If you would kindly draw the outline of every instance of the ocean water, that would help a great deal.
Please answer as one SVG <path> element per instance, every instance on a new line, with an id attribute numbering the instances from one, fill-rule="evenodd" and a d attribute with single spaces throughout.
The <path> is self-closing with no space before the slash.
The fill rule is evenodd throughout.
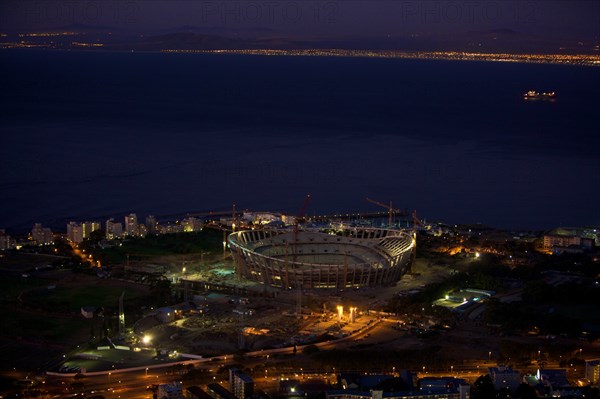
<path id="1" fill-rule="evenodd" d="M 364 199 L 370 197 L 403 209 L 416 209 L 423 218 L 451 223 L 482 223 L 505 228 L 548 228 L 559 225 L 600 225 L 600 144 L 598 111 L 600 107 L 600 68 L 500 63 L 337 58 L 139 53 L 113 53 L 6 50 L 0 52 L 0 127 L 0 228 L 27 229 L 36 221 L 60 227 L 68 220 L 100 219 L 137 211 L 138 216 L 225 210 L 232 207 L 297 213 L 307 193 L 313 194 L 308 214 L 381 210 Z M 524 102 L 520 95 L 529 89 L 558 92 L 557 102 Z"/>

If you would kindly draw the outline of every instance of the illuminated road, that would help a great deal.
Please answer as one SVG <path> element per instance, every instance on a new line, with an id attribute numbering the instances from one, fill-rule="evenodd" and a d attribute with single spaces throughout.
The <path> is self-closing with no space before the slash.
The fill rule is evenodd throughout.
<path id="1" fill-rule="evenodd" d="M 49 377 L 49 380 L 59 381 L 64 380 L 66 384 L 53 388 L 49 387 L 50 392 L 64 398 L 69 397 L 76 393 L 83 392 L 87 394 L 92 394 L 96 393 L 104 395 L 107 399 L 116 398 L 141 399 L 152 397 L 152 392 L 146 389 L 150 384 L 167 383 L 180 380 L 181 376 L 179 375 L 165 373 L 164 370 L 172 366 L 172 364 L 158 368 L 117 373 L 112 371 L 102 375 L 86 376 L 79 381 L 84 385 L 78 389 L 65 389 L 75 379 L 68 377 Z M 318 348 L 327 349 L 346 344 L 350 344 L 375 330 L 380 325 L 381 319 L 354 334 L 339 339 L 315 344 Z M 194 369 L 214 370 L 234 361 L 233 353 L 219 356 L 186 362 L 195 365 Z M 280 348 L 250 352 L 244 355 L 247 360 L 268 360 L 271 355 L 278 355 L 293 354 L 294 347 Z M 299 345 L 296 349 L 300 354 L 305 345 Z M 217 378 L 211 373 L 207 378 L 206 382 L 211 382 L 210 378 Z M 271 386 L 272 382 L 264 385 Z M 266 378 L 262 383 L 267 383 Z M 278 381 L 279 377 L 274 380 Z"/>

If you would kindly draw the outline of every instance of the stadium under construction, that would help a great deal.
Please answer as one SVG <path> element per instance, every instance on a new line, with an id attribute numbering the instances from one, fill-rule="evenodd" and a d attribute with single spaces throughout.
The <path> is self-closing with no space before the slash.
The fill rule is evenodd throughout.
<path id="1" fill-rule="evenodd" d="M 239 274 L 247 278 L 273 287 L 310 289 L 331 288 L 341 289 L 355 287 L 375 287 L 395 284 L 411 267 L 416 243 L 414 234 L 410 231 L 379 228 L 350 227 L 339 229 L 304 229 L 300 230 L 282 229 L 248 230 L 236 232 L 229 235 L 228 240 Z"/>

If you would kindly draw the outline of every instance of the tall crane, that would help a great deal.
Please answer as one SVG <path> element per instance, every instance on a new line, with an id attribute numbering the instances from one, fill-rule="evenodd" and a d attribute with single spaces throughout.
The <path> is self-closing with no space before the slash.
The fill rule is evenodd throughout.
<path id="1" fill-rule="evenodd" d="M 294 231 L 294 235 L 295 243 L 297 240 L 299 224 L 299 223 L 302 218 L 303 221 L 306 210 L 310 202 L 311 198 L 311 194 L 307 194 L 304 201 L 303 205 L 300 211 L 295 219 Z"/>
<path id="2" fill-rule="evenodd" d="M 412 273 L 412 265 L 414 262 L 416 258 L 417 239 L 417 226 L 421 226 L 424 227 L 424 225 L 422 221 L 417 217 L 417 211 L 413 210 L 412 214 L 413 224 L 413 232 L 414 246 L 412 255 L 413 259 L 409 264 L 408 273 Z"/>
<path id="3" fill-rule="evenodd" d="M 389 217 L 388 226 L 391 230 L 393 222 L 393 214 L 396 213 L 400 214 L 403 212 L 401 211 L 393 208 L 392 202 L 390 199 L 389 206 L 383 203 L 373 200 L 369 198 L 366 198 L 367 201 L 377 205 L 386 209 L 388 209 Z"/>

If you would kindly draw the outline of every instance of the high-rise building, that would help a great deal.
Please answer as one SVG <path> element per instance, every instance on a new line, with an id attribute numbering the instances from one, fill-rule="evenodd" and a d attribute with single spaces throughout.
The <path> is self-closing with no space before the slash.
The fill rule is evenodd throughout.
<path id="1" fill-rule="evenodd" d="M 119 238 L 123 235 L 123 227 L 122 223 L 116 222 L 112 218 L 106 221 L 106 238 L 110 240 L 114 239 Z"/>
<path id="2" fill-rule="evenodd" d="M 4 229 L 0 229 L 0 250 L 10 249 L 14 247 L 15 243 L 13 239 L 7 234 L 6 233 Z"/>
<path id="3" fill-rule="evenodd" d="M 229 383 L 230 389 L 237 399 L 248 399 L 253 395 L 254 391 L 254 383 L 252 378 L 246 374 L 235 368 L 231 368 L 229 371 Z"/>
<path id="4" fill-rule="evenodd" d="M 54 243 L 54 237 L 52 231 L 48 228 L 44 228 L 40 223 L 36 223 L 33 227 L 31 233 L 32 240 L 39 245 L 48 245 Z"/>
<path id="5" fill-rule="evenodd" d="M 145 237 L 148 233 L 148 230 L 145 224 L 141 223 L 143 224 L 138 224 L 138 230 L 137 235 L 141 237 Z"/>
<path id="6" fill-rule="evenodd" d="M 72 221 L 67 224 L 67 238 L 71 241 L 77 244 L 81 243 L 84 239 L 84 230 L 82 225 L 78 223 Z"/>
<path id="7" fill-rule="evenodd" d="M 83 223 L 77 223 L 72 221 L 67 224 L 67 238 L 71 241 L 78 244 L 84 240 L 89 238 L 92 232 L 100 229 L 100 223 L 96 222 L 91 222 L 87 221 Z"/>
<path id="8" fill-rule="evenodd" d="M 99 230 L 101 227 L 100 223 L 95 221 L 87 221 L 83 223 L 82 222 L 83 235 L 84 239 L 88 239 L 93 231 Z"/>
<path id="9" fill-rule="evenodd" d="M 145 222 L 148 234 L 156 234 L 158 231 L 158 223 L 156 217 L 152 215 L 148 215 L 145 220 Z"/>
<path id="10" fill-rule="evenodd" d="M 129 236 L 137 236 L 139 233 L 139 228 L 138 223 L 137 216 L 135 213 L 131 213 L 131 214 L 125 217 L 125 233 Z"/>

